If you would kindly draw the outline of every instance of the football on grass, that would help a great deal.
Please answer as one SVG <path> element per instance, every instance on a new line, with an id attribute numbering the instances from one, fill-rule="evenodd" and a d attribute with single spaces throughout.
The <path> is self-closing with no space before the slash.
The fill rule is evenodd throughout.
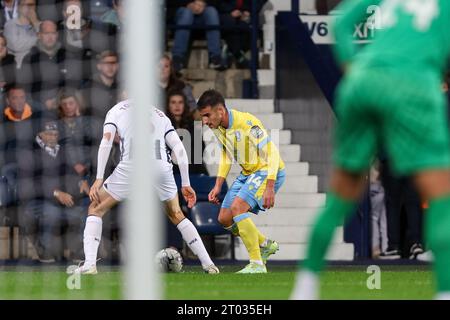
<path id="1" fill-rule="evenodd" d="M 157 253 L 156 258 L 156 262 L 159 269 L 163 272 L 181 272 L 183 265 L 183 260 L 181 254 L 174 248 L 169 247 L 161 250 Z"/>

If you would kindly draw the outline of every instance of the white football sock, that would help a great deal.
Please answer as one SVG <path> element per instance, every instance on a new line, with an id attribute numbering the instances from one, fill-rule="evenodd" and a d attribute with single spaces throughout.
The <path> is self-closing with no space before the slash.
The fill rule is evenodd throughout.
<path id="1" fill-rule="evenodd" d="M 192 251 L 200 260 L 203 268 L 205 268 L 213 264 L 214 264 L 205 248 L 202 240 L 196 228 L 189 219 L 186 218 L 180 222 L 177 226 L 178 229 L 181 233 L 184 240 Z"/>
<path id="2" fill-rule="evenodd" d="M 97 256 L 98 248 L 100 243 L 102 232 L 102 219 L 97 216 L 91 215 L 87 217 L 84 232 L 84 237 L 83 241 L 84 245 L 85 261 L 85 265 L 96 265 Z"/>
<path id="3" fill-rule="evenodd" d="M 305 270 L 298 273 L 297 276 L 293 291 L 291 294 L 290 300 L 319 300 L 319 277 L 317 274 L 310 271 Z"/>
<path id="4" fill-rule="evenodd" d="M 442 291 L 444 292 L 438 292 L 436 296 L 435 295 L 435 300 L 450 300 L 450 292 L 446 291 Z"/>

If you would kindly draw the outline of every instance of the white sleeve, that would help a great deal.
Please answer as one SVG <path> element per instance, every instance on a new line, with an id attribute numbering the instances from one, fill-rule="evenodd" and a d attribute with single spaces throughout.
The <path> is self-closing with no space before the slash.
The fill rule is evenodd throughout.
<path id="1" fill-rule="evenodd" d="M 110 153 L 116 132 L 116 124 L 109 122 L 105 122 L 103 132 L 103 137 L 100 144 L 98 152 L 97 171 L 96 179 L 104 179 L 104 173 L 106 166 Z"/>
<path id="2" fill-rule="evenodd" d="M 170 131 L 165 135 L 165 140 L 167 145 L 174 153 L 177 160 L 180 171 L 182 183 L 182 186 L 190 186 L 189 173 L 189 162 L 185 148 L 176 131 Z"/>

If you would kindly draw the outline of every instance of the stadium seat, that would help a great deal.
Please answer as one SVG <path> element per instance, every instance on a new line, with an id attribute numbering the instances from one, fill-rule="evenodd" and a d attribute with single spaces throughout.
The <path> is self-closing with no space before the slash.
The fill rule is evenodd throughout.
<path id="1" fill-rule="evenodd" d="M 231 237 L 231 256 L 234 260 L 234 237 L 231 233 L 224 229 L 220 223 L 218 222 L 218 218 L 220 207 L 219 205 L 214 204 L 204 201 L 200 201 L 190 210 L 190 214 L 192 222 L 198 230 L 199 234 L 204 235 L 208 235 L 212 236 L 212 253 L 214 257 L 215 253 L 215 249 L 214 236 L 219 235 L 229 234 Z"/>
<path id="2" fill-rule="evenodd" d="M 197 201 L 208 201 L 208 195 L 215 185 L 216 177 L 202 174 L 197 175 L 190 175 L 190 181 L 192 188 L 196 191 L 197 197 Z M 226 183 L 224 183 L 220 196 L 219 197 L 222 201 L 227 191 L 228 191 L 228 187 Z M 181 179 L 180 175 L 174 175 L 176 183 L 178 188 L 181 188 Z"/>
<path id="3" fill-rule="evenodd" d="M 8 190 L 8 183 L 6 177 L 2 176 L 0 178 L 0 208 L 5 208 L 8 204 L 9 203 L 8 198 L 9 193 Z"/>

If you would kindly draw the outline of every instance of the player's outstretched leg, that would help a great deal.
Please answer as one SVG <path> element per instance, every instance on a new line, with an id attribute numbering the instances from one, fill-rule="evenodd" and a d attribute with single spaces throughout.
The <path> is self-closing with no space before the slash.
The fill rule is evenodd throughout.
<path id="1" fill-rule="evenodd" d="M 443 170 L 437 170 L 418 174 L 415 181 L 421 194 L 424 199 L 429 199 L 429 207 L 425 215 L 425 238 L 434 255 L 434 270 L 436 278 L 437 288 L 437 294 L 436 299 L 441 299 L 450 300 L 450 229 L 450 172 Z"/>
<path id="2" fill-rule="evenodd" d="M 297 276 L 293 291 L 290 298 L 294 300 L 313 300 L 319 298 L 319 273 L 323 270 L 325 263 L 324 259 L 328 248 L 333 236 L 335 229 L 339 224 L 343 223 L 345 218 L 352 213 L 360 193 L 363 188 L 362 179 L 360 176 L 354 176 L 340 172 L 335 174 L 334 178 L 335 182 L 332 182 L 332 190 L 338 190 L 345 192 L 346 198 L 339 194 L 332 192 L 328 193 L 325 207 L 321 211 L 316 221 L 308 242 L 308 246 L 306 259 L 301 267 L 301 271 Z"/>
<path id="3" fill-rule="evenodd" d="M 202 265 L 204 271 L 209 274 L 219 274 L 219 269 L 215 265 L 211 259 L 197 230 L 190 220 L 185 217 L 180 208 L 178 200 L 178 195 L 172 200 L 165 201 L 166 207 L 166 212 L 171 222 L 175 225 L 182 235 L 183 239 L 187 244 L 191 250 L 199 259 Z"/>
<path id="4" fill-rule="evenodd" d="M 267 270 L 262 260 L 259 239 L 259 231 L 251 219 L 249 211 L 250 207 L 247 202 L 239 197 L 236 197 L 233 201 L 229 210 L 230 210 L 233 221 L 236 225 L 239 231 L 239 234 L 249 254 L 250 262 L 246 267 L 237 273 L 266 273 Z M 261 233 L 261 237 L 265 237 Z"/>
<path id="5" fill-rule="evenodd" d="M 97 270 L 96 266 L 98 249 L 101 240 L 102 232 L 102 218 L 106 212 L 107 212 L 119 202 L 113 198 L 102 188 L 99 192 L 100 199 L 100 203 L 91 203 L 88 210 L 88 214 L 84 231 L 83 243 L 85 258 L 84 264 L 71 271 L 72 273 L 89 274 L 97 274 Z"/>
<path id="6" fill-rule="evenodd" d="M 264 264 L 266 264 L 268 259 L 271 255 L 276 253 L 279 249 L 279 245 L 276 241 L 269 239 L 257 229 L 258 235 L 258 242 L 260 247 L 261 257 Z M 224 225 L 224 229 L 228 230 L 230 232 L 235 236 L 240 236 L 239 231 L 237 224 L 233 222 L 230 226 L 226 226 L 226 225 L 228 221 L 221 223 Z M 222 211 L 226 210 L 230 210 L 226 208 L 222 208 Z M 231 217 L 231 212 L 229 214 Z"/>

